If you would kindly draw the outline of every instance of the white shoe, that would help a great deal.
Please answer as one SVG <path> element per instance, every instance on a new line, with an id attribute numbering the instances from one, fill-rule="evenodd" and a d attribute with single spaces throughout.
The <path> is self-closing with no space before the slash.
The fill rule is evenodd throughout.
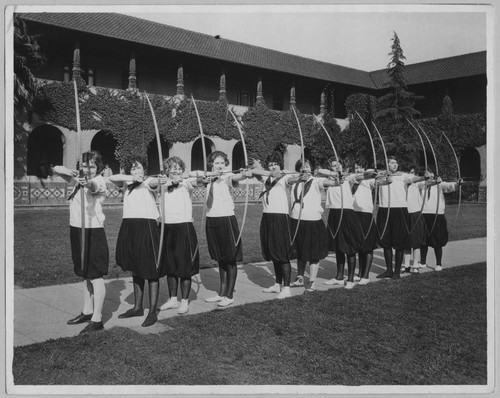
<path id="1" fill-rule="evenodd" d="M 361 278 L 358 284 L 361 285 L 367 285 L 370 281 L 370 279 L 368 278 Z"/>
<path id="2" fill-rule="evenodd" d="M 302 276 L 297 276 L 296 280 L 292 283 L 291 282 L 290 287 L 300 287 L 304 286 L 304 277 Z"/>
<path id="3" fill-rule="evenodd" d="M 276 283 L 270 287 L 263 289 L 263 292 L 266 293 L 280 293 L 281 289 L 281 285 Z"/>
<path id="4" fill-rule="evenodd" d="M 354 282 L 346 282 L 345 287 L 345 289 L 353 289 L 355 285 Z"/>
<path id="5" fill-rule="evenodd" d="M 328 280 L 323 283 L 326 285 L 345 285 L 344 280 L 339 280 L 335 278 Z"/>
<path id="6" fill-rule="evenodd" d="M 292 297 L 290 287 L 283 287 L 282 291 L 276 296 L 276 299 L 283 299 L 287 298 Z"/>
<path id="7" fill-rule="evenodd" d="M 234 303 L 234 299 L 230 299 L 226 297 L 223 297 L 221 301 L 218 303 L 218 307 L 226 307 Z"/>
<path id="8" fill-rule="evenodd" d="M 215 302 L 219 302 L 224 298 L 222 297 L 217 294 L 216 296 L 210 297 L 206 299 L 205 298 L 205 302 L 213 303 Z"/>
<path id="9" fill-rule="evenodd" d="M 357 282 L 361 281 L 362 278 L 358 276 L 354 276 L 354 281 Z"/>
<path id="10" fill-rule="evenodd" d="M 178 302 L 177 297 L 171 297 L 169 300 L 160 307 L 160 310 L 165 310 L 178 308 Z"/>
<path id="11" fill-rule="evenodd" d="M 189 304 L 187 299 L 182 299 L 179 306 L 178 310 L 178 314 L 186 314 L 189 310 Z"/>
<path id="12" fill-rule="evenodd" d="M 444 268 L 440 265 L 438 265 L 435 267 L 435 271 L 442 271 L 443 269 Z"/>
<path id="13" fill-rule="evenodd" d="M 421 268 L 425 268 L 428 266 L 425 264 L 417 263 L 417 264 L 412 266 L 412 268 L 420 269 Z"/>

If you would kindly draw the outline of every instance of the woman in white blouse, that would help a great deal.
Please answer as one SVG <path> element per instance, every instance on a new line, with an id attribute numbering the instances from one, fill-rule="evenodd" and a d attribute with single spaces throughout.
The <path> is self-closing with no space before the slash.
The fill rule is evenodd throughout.
<path id="1" fill-rule="evenodd" d="M 186 168 L 184 161 L 178 157 L 172 157 L 163 162 L 169 178 L 165 176 L 160 177 L 160 183 L 164 185 L 163 196 L 163 210 L 165 227 L 163 243 L 163 252 L 161 260 L 162 273 L 166 272 L 168 288 L 169 300 L 161 306 L 160 310 L 177 309 L 179 314 L 186 314 L 189 309 L 188 301 L 192 282 L 191 278 L 199 273 L 199 249 L 197 235 L 193 225 L 192 206 L 192 191 L 197 185 L 197 178 L 182 178 Z M 178 297 L 178 287 L 180 285 L 181 299 L 179 304 Z"/>
<path id="2" fill-rule="evenodd" d="M 135 156 L 124 168 L 126 174 L 117 174 L 109 177 L 111 182 L 120 187 L 125 187 L 123 206 L 123 217 L 118 236 L 116 250 L 116 262 L 123 270 L 132 272 L 135 302 L 134 307 L 119 315 L 118 318 L 142 317 L 144 313 L 143 302 L 145 280 L 148 280 L 149 288 L 149 301 L 150 305 L 149 313 L 141 326 L 146 327 L 153 325 L 157 320 L 156 308 L 159 291 L 159 278 L 164 276 L 164 270 L 156 268 L 159 263 L 159 233 L 158 222 L 159 214 L 156 204 L 156 196 L 155 191 L 151 184 L 155 179 L 147 176 L 147 170 L 148 162 L 146 157 Z"/>
<path id="3" fill-rule="evenodd" d="M 103 330 L 102 313 L 106 291 L 103 276 L 108 274 L 109 258 L 109 252 L 104 227 L 105 217 L 102 210 L 102 204 L 106 197 L 106 183 L 100 173 L 103 168 L 101 155 L 94 151 L 83 153 L 82 169 L 85 175 L 80 176 L 78 170 L 71 170 L 63 166 L 54 166 L 53 172 L 59 175 L 67 182 L 75 180 L 76 184 L 72 193 L 69 198 L 70 202 L 70 236 L 72 256 L 75 274 L 84 278 L 84 300 L 82 312 L 78 316 L 67 321 L 71 325 L 89 322 L 87 326 L 80 332 L 81 334 Z M 81 257 L 82 210 L 81 201 L 81 190 L 83 190 L 84 210 L 85 245 L 83 267 Z"/>

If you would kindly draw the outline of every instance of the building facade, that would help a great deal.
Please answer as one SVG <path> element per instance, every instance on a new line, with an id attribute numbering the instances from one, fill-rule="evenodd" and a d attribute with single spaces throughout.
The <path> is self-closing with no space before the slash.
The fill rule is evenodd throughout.
<path id="1" fill-rule="evenodd" d="M 240 115 L 254 105 L 257 97 L 261 96 L 270 110 L 282 111 L 290 109 L 290 92 L 296 92 L 296 106 L 304 113 L 317 115 L 322 112 L 321 96 L 327 85 L 334 93 L 335 114 L 342 129 L 346 127 L 349 119 L 344 104 L 347 97 L 355 93 L 366 93 L 379 97 L 388 91 L 388 79 L 386 70 L 368 72 L 322 62 L 181 29 L 119 14 L 73 13 L 35 13 L 22 15 L 31 35 L 35 35 L 47 60 L 46 64 L 33 72 L 39 80 L 69 82 L 75 76 L 82 77 L 88 86 L 117 90 L 137 89 L 150 93 L 171 96 L 193 95 L 197 100 L 216 101 L 223 95 Z M 444 95 L 452 97 L 455 114 L 486 113 L 486 51 L 405 66 L 408 90 L 426 98 L 416 105 L 424 118 L 435 117 L 439 114 Z M 50 164 L 61 164 L 73 168 L 76 157 L 75 132 L 40 118 L 35 108 L 33 118 L 23 124 L 28 141 L 17 150 L 16 181 L 30 182 L 43 180 L 49 174 Z M 120 170 L 115 156 L 116 142 L 106 131 L 85 130 L 82 151 L 93 149 L 99 150 L 115 174 Z M 200 168 L 202 161 L 201 140 L 189 142 L 173 142 L 163 148 L 164 157 L 177 155 L 186 160 L 188 170 Z M 227 140 L 208 134 L 206 145 L 212 150 L 217 149 L 230 154 L 231 168 L 242 163 L 243 152 L 237 140 Z M 474 160 L 475 167 L 485 170 L 486 148 L 474 148 L 475 152 L 470 156 L 479 158 L 479 164 Z M 300 155 L 299 148 L 288 145 L 285 166 L 290 167 Z M 153 160 L 155 148 L 151 147 L 148 152 Z"/>

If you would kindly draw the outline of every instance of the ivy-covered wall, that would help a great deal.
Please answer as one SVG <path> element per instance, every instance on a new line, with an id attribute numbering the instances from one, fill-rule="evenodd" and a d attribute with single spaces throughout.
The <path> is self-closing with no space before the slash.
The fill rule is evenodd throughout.
<path id="1" fill-rule="evenodd" d="M 133 155 L 146 153 L 149 144 L 155 137 L 153 119 L 143 91 L 135 90 L 121 90 L 87 86 L 82 80 L 78 80 L 81 127 L 85 130 L 103 130 L 109 132 L 117 141 L 116 156 L 123 165 Z M 384 164 L 383 151 L 371 122 L 375 122 L 384 141 L 388 153 L 397 155 L 401 162 L 401 168 L 405 169 L 412 164 L 423 165 L 422 145 L 412 127 L 406 122 L 396 128 L 390 117 L 375 117 L 377 110 L 377 97 L 364 94 L 356 94 L 348 97 L 345 104 L 348 112 L 352 117 L 348 129 L 341 131 L 332 113 L 324 114 L 323 121 L 333 140 L 339 156 L 351 168 L 356 160 L 365 159 L 368 167 L 373 165 L 373 156 L 369 137 L 360 119 L 354 113 L 359 113 L 370 129 L 375 145 L 378 164 Z M 465 148 L 482 146 L 486 143 L 485 114 L 462 116 L 447 114 L 438 118 L 413 121 L 421 124 L 430 139 L 438 160 L 438 167 L 443 179 L 456 179 L 456 166 L 453 154 L 441 131 L 449 137 L 459 157 Z M 261 161 L 273 150 L 284 151 L 289 144 L 300 145 L 299 129 L 292 110 L 282 111 L 271 110 L 261 101 L 241 116 L 249 158 Z M 191 142 L 199 137 L 198 121 L 192 101 L 187 97 L 171 97 L 149 94 L 161 135 L 168 142 Z M 76 131 L 75 103 L 73 83 L 52 82 L 42 85 L 35 106 L 35 112 L 44 120 Z M 226 139 L 240 139 L 239 133 L 229 112 L 227 101 L 196 101 L 204 133 Z M 329 140 L 313 115 L 302 114 L 297 110 L 305 145 L 317 164 L 323 166 L 333 153 Z M 435 163 L 427 142 L 425 142 L 429 164 Z"/>
<path id="2" fill-rule="evenodd" d="M 374 139 L 376 150 L 377 163 L 384 163 L 383 149 L 372 122 L 376 125 L 384 141 L 387 153 L 396 156 L 400 164 L 400 169 L 407 170 L 411 165 L 424 166 L 424 160 L 422 144 L 418 135 L 410 124 L 406 120 L 400 125 L 396 125 L 391 117 L 375 117 L 378 105 L 376 97 L 363 94 L 356 94 L 347 98 L 346 107 L 352 117 L 349 127 L 345 132 L 352 139 L 341 150 L 345 157 L 351 156 L 355 159 L 366 159 L 373 165 L 373 157 L 368 135 L 365 128 L 356 114 L 356 110 L 365 121 Z M 449 138 L 459 159 L 466 148 L 476 148 L 486 144 L 486 119 L 485 114 L 477 114 L 456 116 L 452 114 L 443 114 L 436 118 L 410 120 L 416 127 L 420 125 L 429 138 L 433 148 L 428 144 L 424 134 L 421 134 L 426 150 L 429 165 L 435 165 L 432 149 L 434 149 L 437 160 L 438 172 L 444 180 L 455 180 L 457 176 L 456 160 L 450 147 L 442 132 Z"/>
<path id="3" fill-rule="evenodd" d="M 123 165 L 132 155 L 145 154 L 150 142 L 155 139 L 153 119 L 144 92 L 137 90 L 121 90 L 87 86 L 82 80 L 78 80 L 78 90 L 81 126 L 82 130 L 106 130 L 117 140 L 116 156 Z M 251 108 L 241 117 L 249 158 L 263 161 L 270 152 L 277 149 L 283 152 L 289 144 L 301 145 L 298 125 L 292 110 L 284 111 L 272 111 L 262 102 L 258 101 L 255 107 Z M 161 135 L 167 142 L 190 142 L 198 138 L 200 133 L 195 109 L 190 97 L 169 97 L 160 95 L 148 94 L 155 114 Z M 76 115 L 73 83 L 51 82 L 42 86 L 36 102 L 36 112 L 42 119 L 76 132 Z M 214 135 L 224 139 L 240 139 L 239 132 L 229 111 L 227 102 L 219 100 L 215 102 L 203 101 L 196 101 L 203 129 L 205 135 Z M 326 137 L 312 115 L 305 115 L 296 110 L 304 140 L 304 144 L 310 151 L 313 157 L 322 161 L 333 155 Z M 332 117 L 327 124 L 333 134 L 338 135 L 340 129 Z"/>

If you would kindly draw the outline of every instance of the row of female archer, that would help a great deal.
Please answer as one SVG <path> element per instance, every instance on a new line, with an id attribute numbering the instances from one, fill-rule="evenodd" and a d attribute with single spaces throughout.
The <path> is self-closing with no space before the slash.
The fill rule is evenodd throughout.
<path id="1" fill-rule="evenodd" d="M 416 268 L 425 263 L 427 245 L 434 247 L 437 255 L 448 239 L 444 214 L 444 197 L 440 201 L 439 214 L 433 219 L 439 195 L 456 187 L 456 183 L 444 183 L 427 171 L 421 176 L 397 172 L 398 166 L 396 159 L 390 158 L 388 172 L 384 173 L 358 168 L 354 174 L 342 174 L 342 165 L 336 160 L 330 160 L 328 169 L 315 169 L 312 160 L 297 161 L 294 171 L 284 171 L 281 154 L 275 151 L 265 159 L 265 169 L 243 170 L 239 173 L 227 172 L 228 156 L 220 150 L 209 154 L 207 163 L 211 171 L 207 173 L 194 171 L 185 177 L 185 165 L 181 158 L 172 157 L 164 161 L 168 176 L 147 176 L 148 160 L 144 157 L 135 157 L 124 168 L 125 173 L 109 176 L 110 181 L 124 189 L 123 216 L 116 247 L 116 262 L 123 270 L 132 272 L 135 302 L 134 307 L 121 314 L 117 318 L 143 317 L 143 298 L 146 279 L 149 287 L 149 312 L 141 326 L 147 327 L 156 324 L 160 277 L 167 277 L 169 299 L 159 310 L 177 309 L 180 314 L 188 313 L 192 277 L 199 273 L 199 245 L 193 222 L 191 196 L 194 188 L 206 185 L 206 232 L 209 255 L 219 264 L 220 286 L 217 295 L 205 299 L 223 310 L 235 302 L 233 296 L 237 275 L 237 263 L 243 260 L 242 244 L 230 188 L 246 178 L 255 177 L 265 185 L 261 195 L 263 212 L 260 228 L 261 249 L 264 259 L 273 263 L 277 282 L 263 292 L 277 293 L 277 299 L 291 297 L 290 287 L 305 286 L 305 291 L 315 291 L 320 261 L 331 251 L 336 253 L 337 272 L 335 277 L 324 284 L 342 284 L 349 290 L 355 285 L 356 254 L 359 254 L 358 284 L 368 284 L 374 249 L 380 245 L 384 248 L 387 270 L 380 278 L 399 277 L 404 251 L 423 247 L 421 260 L 413 263 Z M 101 157 L 97 152 L 87 152 L 81 163 L 88 173 L 81 178 L 78 171 L 55 165 L 53 171 L 69 181 L 74 178 L 77 183 L 70 197 L 70 239 L 75 273 L 84 278 L 84 302 L 82 312 L 67 324 L 89 323 L 80 333 L 103 330 L 102 315 L 105 293 L 103 276 L 108 274 L 109 253 L 104 228 L 103 202 L 106 196 L 106 183 L 100 172 L 103 168 Z M 84 261 L 81 261 L 81 195 L 75 195 L 80 188 L 84 191 L 85 242 Z M 163 186 L 163 233 L 158 226 L 159 215 L 155 194 Z M 326 207 L 330 210 L 326 227 L 322 219 L 322 190 L 326 190 Z M 374 220 L 372 193 L 376 188 L 379 193 L 379 210 Z M 297 259 L 297 278 L 291 283 L 291 259 Z M 308 282 L 303 281 L 307 262 L 310 268 Z M 392 248 L 396 252 L 394 272 L 392 266 Z M 346 281 L 344 275 L 346 258 L 348 267 Z"/>

